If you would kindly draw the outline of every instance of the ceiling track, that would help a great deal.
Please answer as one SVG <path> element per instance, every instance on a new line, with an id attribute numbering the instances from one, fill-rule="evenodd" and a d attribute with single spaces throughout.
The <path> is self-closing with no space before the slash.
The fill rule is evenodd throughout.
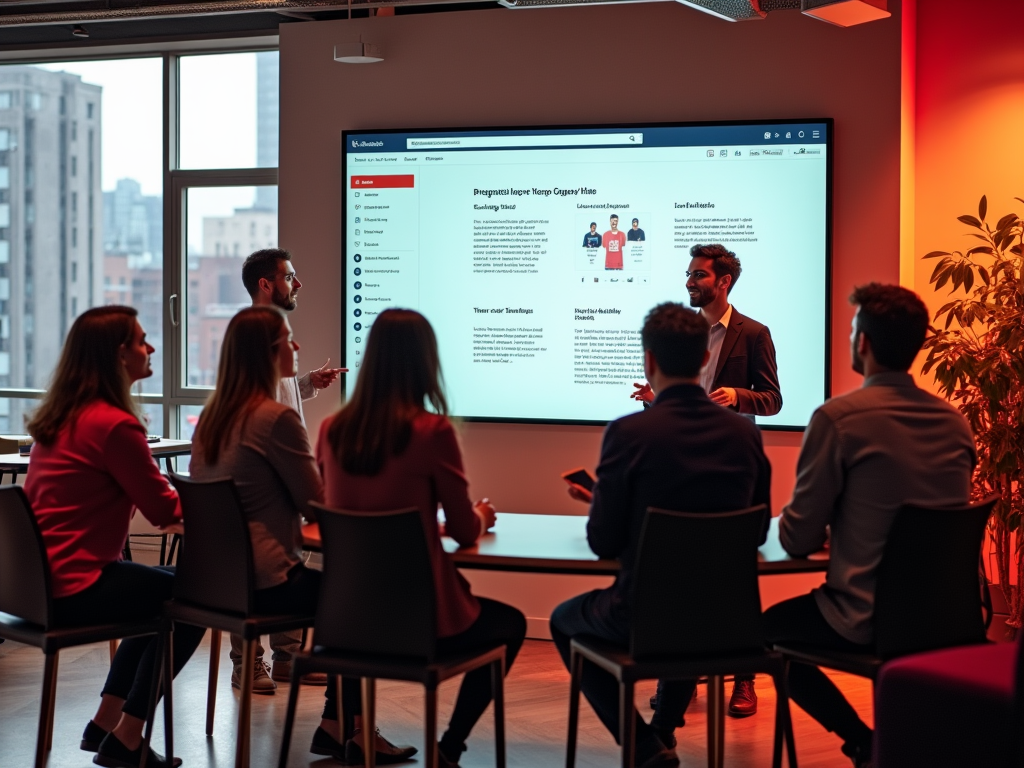
<path id="1" fill-rule="evenodd" d="M 213 0 L 206 2 L 188 2 L 133 5 L 129 7 L 95 7 L 69 10 L 66 3 L 60 3 L 65 9 L 13 14 L 8 13 L 4 8 L 14 4 L 0 2 L 0 27 L 82 24 L 90 23 L 162 19 L 209 15 L 247 14 L 260 12 L 296 14 L 384 7 L 450 4 L 473 2 L 477 0 L 354 0 L 350 3 L 331 0 Z"/>

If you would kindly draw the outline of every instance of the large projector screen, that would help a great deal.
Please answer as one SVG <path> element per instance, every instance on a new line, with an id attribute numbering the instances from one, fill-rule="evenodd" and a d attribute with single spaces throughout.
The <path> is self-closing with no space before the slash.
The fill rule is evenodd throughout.
<path id="1" fill-rule="evenodd" d="M 343 317 L 347 390 L 351 393 L 374 318 L 387 307 L 406 307 L 423 312 L 436 330 L 451 412 L 462 418 L 491 421 L 604 423 L 642 407 L 628 396 L 644 377 L 639 332 L 648 309 L 669 300 L 690 304 L 685 279 L 693 244 L 721 243 L 739 256 L 743 271 L 729 297 L 735 310 L 768 326 L 775 344 L 783 406 L 779 414 L 755 419 L 768 428 L 801 429 L 829 393 L 828 371 L 832 123 L 829 118 L 794 121 L 495 129 L 346 131 L 343 135 Z"/>

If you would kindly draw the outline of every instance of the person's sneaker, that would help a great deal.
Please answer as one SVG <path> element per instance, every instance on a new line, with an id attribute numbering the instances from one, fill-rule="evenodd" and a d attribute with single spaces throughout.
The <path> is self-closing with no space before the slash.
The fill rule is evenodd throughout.
<path id="1" fill-rule="evenodd" d="M 253 677 L 252 694 L 268 695 L 274 694 L 277 687 L 277 685 L 269 675 L 269 667 L 264 661 L 262 657 L 257 657 L 255 663 L 253 671 Z M 235 663 L 231 677 L 232 688 L 241 689 L 241 663 Z"/>
<path id="2" fill-rule="evenodd" d="M 376 763 L 381 765 L 398 763 L 408 760 L 419 751 L 416 747 L 409 745 L 394 745 L 382 736 L 378 728 L 376 734 Z M 345 762 L 355 765 L 360 765 L 364 764 L 363 745 L 363 734 L 361 729 L 356 729 L 351 737 L 345 744 Z"/>
<path id="3" fill-rule="evenodd" d="M 94 764 L 108 768 L 137 768 L 140 764 L 142 756 L 142 744 L 135 750 L 130 750 L 111 732 L 99 744 L 97 753 L 93 759 Z M 146 763 L 147 768 L 177 768 L 182 765 L 182 760 L 178 757 L 169 762 L 150 747 Z"/>
<path id="4" fill-rule="evenodd" d="M 291 678 L 292 666 L 291 662 L 278 661 L 274 661 L 272 667 L 271 676 L 272 680 L 279 682 L 290 682 Z M 312 672 L 305 675 L 300 678 L 301 685 L 322 686 L 326 686 L 328 681 L 328 674 L 320 672 Z"/>
<path id="5" fill-rule="evenodd" d="M 100 744 L 109 732 L 104 730 L 93 721 L 90 720 L 83 733 L 80 745 L 80 750 L 94 753 L 98 751 Z"/>
<path id="6" fill-rule="evenodd" d="M 739 718 L 747 717 L 755 714 L 757 710 L 757 698 L 752 680 L 737 680 L 734 685 L 727 713 L 732 717 Z"/>

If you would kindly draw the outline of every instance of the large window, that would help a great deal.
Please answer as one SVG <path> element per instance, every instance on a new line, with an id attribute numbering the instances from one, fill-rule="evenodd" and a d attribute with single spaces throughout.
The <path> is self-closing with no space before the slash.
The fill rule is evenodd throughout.
<path id="1" fill-rule="evenodd" d="M 69 327 L 83 310 L 103 304 L 128 304 L 138 309 L 140 320 L 157 350 L 153 360 L 154 376 L 135 385 L 152 433 L 187 436 L 215 378 L 220 339 L 229 317 L 249 301 L 240 281 L 240 263 L 251 250 L 277 245 L 278 52 L 262 51 L 186 55 L 158 54 L 142 58 L 0 65 L 0 433 L 24 432 L 24 419 L 48 384 Z"/>

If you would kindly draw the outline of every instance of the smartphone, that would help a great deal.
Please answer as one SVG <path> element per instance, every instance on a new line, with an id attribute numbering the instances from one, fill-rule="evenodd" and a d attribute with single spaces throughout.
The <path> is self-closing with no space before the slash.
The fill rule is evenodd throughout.
<path id="1" fill-rule="evenodd" d="M 147 435 L 147 443 L 156 443 L 161 441 L 162 437 L 159 435 L 153 435 L 149 434 L 151 435 Z"/>
<path id="2" fill-rule="evenodd" d="M 568 484 L 581 486 L 588 491 L 592 491 L 596 483 L 596 480 L 587 469 L 581 467 L 561 474 Z"/>

